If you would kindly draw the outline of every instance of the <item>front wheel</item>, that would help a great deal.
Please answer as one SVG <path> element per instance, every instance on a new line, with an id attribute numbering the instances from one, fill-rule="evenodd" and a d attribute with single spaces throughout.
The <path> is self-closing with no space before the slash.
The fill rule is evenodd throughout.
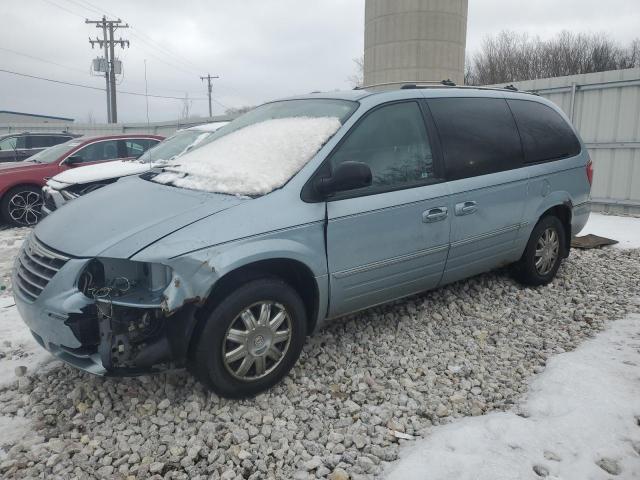
<path id="1" fill-rule="evenodd" d="M 522 257 L 514 266 L 514 277 L 523 284 L 536 286 L 548 284 L 554 278 L 565 255 L 565 231 L 562 223 L 556 216 L 544 216 L 534 228 Z"/>
<path id="2" fill-rule="evenodd" d="M 29 186 L 22 186 L 11 189 L 4 195 L 0 204 L 2 215 L 7 222 L 16 226 L 31 226 L 36 224 L 42 218 L 42 211 L 43 199 L 41 190 L 35 187 Z"/>
<path id="3" fill-rule="evenodd" d="M 190 368 L 199 380 L 216 393 L 229 398 L 241 398 L 255 395 L 278 383 L 291 369 L 300 355 L 305 340 L 307 320 L 304 305 L 297 292 L 283 281 L 271 277 L 251 281 L 239 287 L 212 309 L 198 339 Z"/>

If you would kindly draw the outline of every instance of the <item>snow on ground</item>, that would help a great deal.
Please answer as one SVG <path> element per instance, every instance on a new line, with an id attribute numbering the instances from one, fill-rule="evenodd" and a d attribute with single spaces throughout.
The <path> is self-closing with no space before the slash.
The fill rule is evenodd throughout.
<path id="1" fill-rule="evenodd" d="M 606 215 L 598 213 L 591 213 L 588 223 L 585 227 L 579 234 L 580 237 L 588 234 L 592 234 L 617 240 L 620 242 L 614 246 L 620 248 L 640 248 L 640 218 L 634 217 L 628 217 L 610 215 Z"/>
<path id="2" fill-rule="evenodd" d="M 11 294 L 12 290 L 10 277 L 12 267 L 23 241 L 30 232 L 30 228 L 10 228 L 0 231 L 0 388 L 16 380 L 14 371 L 17 366 L 25 366 L 31 371 L 39 365 L 48 361 L 52 358 L 50 354 L 41 348 L 33 338 L 28 329 L 22 321 L 17 311 Z"/>
<path id="3" fill-rule="evenodd" d="M 19 366 L 25 366 L 30 373 L 38 367 L 50 361 L 54 358 L 36 342 L 28 329 L 22 321 L 16 308 L 12 297 L 0 296 L 0 387 L 5 386 L 16 380 L 15 369 Z"/>
<path id="4" fill-rule="evenodd" d="M 19 251 L 23 241 L 32 229 L 26 228 L 7 228 L 0 231 L 0 296 L 11 293 L 11 283 L 10 278 L 12 266 Z"/>
<path id="5" fill-rule="evenodd" d="M 4 448 L 3 450 L 3 445 L 10 445 L 22 439 L 31 434 L 31 422 L 23 417 L 8 417 L 0 416 L 0 460 L 1 462 L 6 455 Z"/>
<path id="6" fill-rule="evenodd" d="M 467 417 L 451 424 L 434 428 L 427 437 L 401 452 L 401 460 L 393 466 L 388 476 L 389 480 L 434 479 L 468 479 L 481 480 L 520 479 L 544 477 L 567 480 L 608 478 L 607 473 L 623 478 L 638 478 L 640 471 L 640 315 L 631 315 L 627 319 L 611 323 L 607 329 L 572 352 L 555 356 L 548 362 L 546 370 L 531 382 L 528 398 L 521 408 L 523 417 L 513 412 L 493 413 L 477 417 Z"/>
<path id="7" fill-rule="evenodd" d="M 162 183 L 170 183 L 182 187 L 221 193 L 244 195 L 262 195 L 282 186 L 309 161 L 321 147 L 341 126 L 339 119 L 331 117 L 299 117 L 267 120 L 230 133 L 217 140 L 185 154 L 180 159 L 180 164 L 166 169 L 167 171 L 155 177 L 155 181 Z"/>

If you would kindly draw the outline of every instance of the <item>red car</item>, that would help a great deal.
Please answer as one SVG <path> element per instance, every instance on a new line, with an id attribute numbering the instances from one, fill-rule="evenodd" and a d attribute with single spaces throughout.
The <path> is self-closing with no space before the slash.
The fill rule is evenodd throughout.
<path id="1" fill-rule="evenodd" d="M 0 164 L 0 214 L 6 222 L 20 226 L 32 225 L 38 222 L 43 201 L 41 189 L 49 179 L 67 169 L 101 162 L 138 157 L 147 150 L 162 141 L 164 137 L 153 135 L 113 135 L 109 136 L 96 136 L 76 138 L 44 150 L 24 161 L 15 163 Z"/>

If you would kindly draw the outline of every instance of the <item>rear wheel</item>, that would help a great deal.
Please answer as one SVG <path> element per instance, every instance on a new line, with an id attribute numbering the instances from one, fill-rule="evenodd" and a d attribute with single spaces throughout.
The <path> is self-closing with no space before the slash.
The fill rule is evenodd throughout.
<path id="1" fill-rule="evenodd" d="M 554 278 L 565 255 L 565 231 L 562 223 L 556 216 L 545 216 L 536 225 L 532 233 L 522 258 L 514 266 L 514 277 L 523 284 L 536 286 L 547 284 Z"/>
<path id="2" fill-rule="evenodd" d="M 212 309 L 200 334 L 193 357 L 191 369 L 198 379 L 215 392 L 225 397 L 236 398 L 251 396 L 269 388 L 281 380 L 294 365 L 301 352 L 306 336 L 306 317 L 304 305 L 296 291 L 284 282 L 274 278 L 262 278 L 240 286 Z"/>
<path id="3" fill-rule="evenodd" d="M 31 226 L 36 224 L 42 218 L 42 211 L 43 199 L 41 189 L 31 186 L 22 186 L 9 190 L 3 197 L 0 206 L 4 219 L 9 223 L 18 226 Z"/>

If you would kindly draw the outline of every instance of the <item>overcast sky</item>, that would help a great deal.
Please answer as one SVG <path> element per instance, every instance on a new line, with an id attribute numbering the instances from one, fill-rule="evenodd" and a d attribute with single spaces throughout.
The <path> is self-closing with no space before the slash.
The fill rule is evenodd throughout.
<path id="1" fill-rule="evenodd" d="M 118 35 L 130 40 L 131 48 L 117 51 L 124 64 L 124 74 L 118 87 L 122 91 L 144 92 L 144 59 L 147 61 L 148 90 L 151 94 L 192 98 L 191 111 L 197 115 L 207 115 L 206 89 L 198 76 L 208 73 L 222 77 L 214 82 L 214 113 L 222 113 L 226 106 L 254 105 L 274 98 L 313 91 L 351 88 L 348 77 L 355 72 L 353 59 L 363 54 L 364 0 L 190 0 L 179 2 L 171 0 L 4 0 L 0 33 L 0 69 L 104 88 L 104 78 L 89 76 L 89 63 L 100 51 L 91 49 L 87 39 L 99 33 L 95 27 L 84 23 L 84 18 L 97 19 L 103 10 L 128 22 L 133 28 L 118 31 Z M 564 29 L 585 32 L 604 32 L 623 44 L 640 35 L 640 0 L 540 0 L 525 2 L 502 0 L 469 0 L 467 54 L 477 51 L 483 38 L 507 28 L 547 38 Z M 0 109 L 72 117 L 83 123 L 90 117 L 99 122 L 106 121 L 105 92 L 48 83 L 0 72 Z M 145 98 L 121 94 L 118 98 L 119 121 L 146 121 Z M 180 100 L 150 98 L 149 111 L 151 121 L 175 119 L 180 116 L 184 104 Z"/>

